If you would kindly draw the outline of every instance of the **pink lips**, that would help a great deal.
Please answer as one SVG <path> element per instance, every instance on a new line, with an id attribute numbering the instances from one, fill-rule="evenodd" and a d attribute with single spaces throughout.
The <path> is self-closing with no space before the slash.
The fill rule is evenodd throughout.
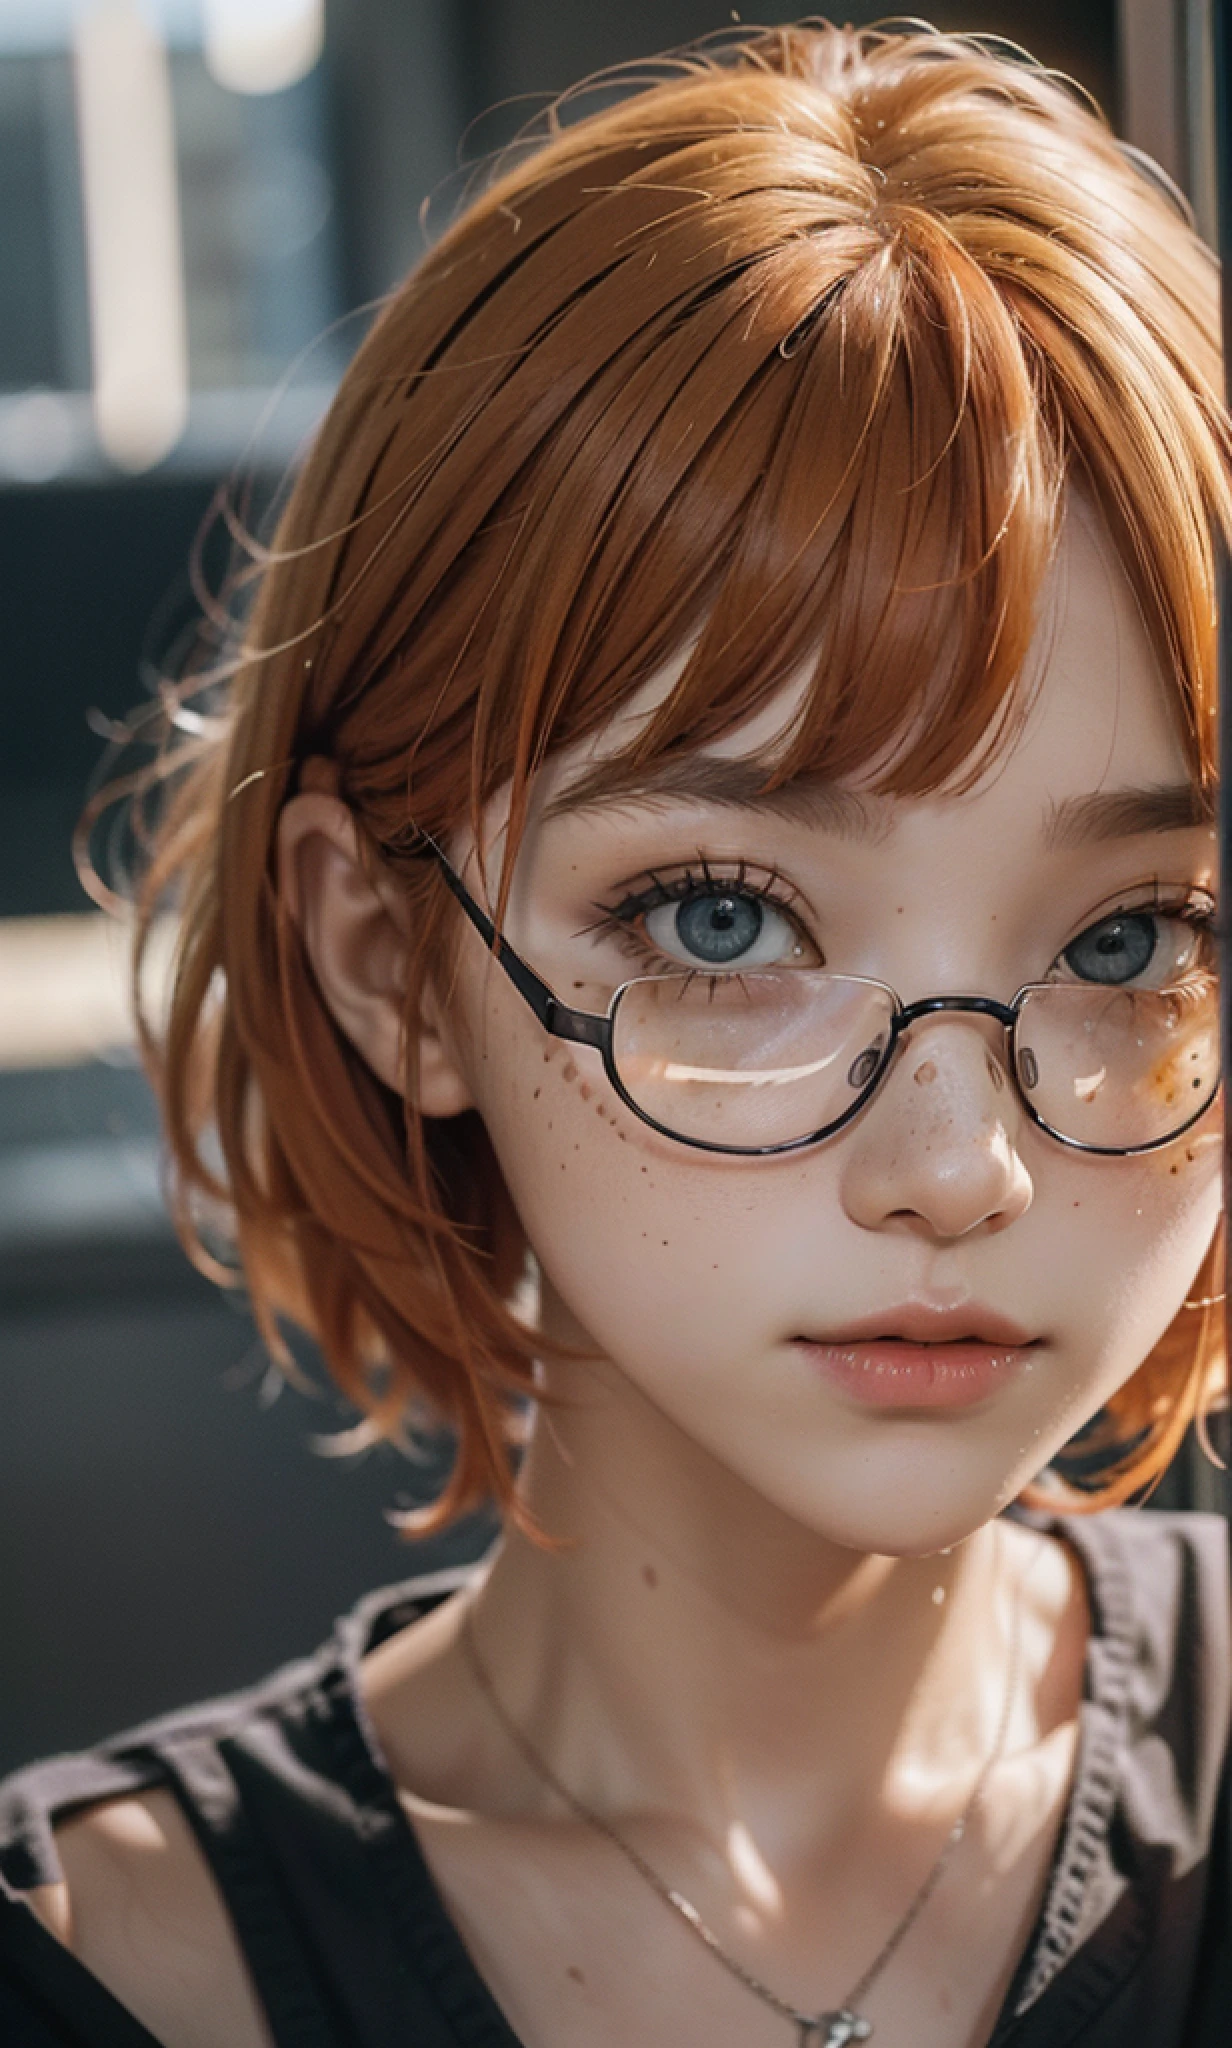
<path id="1" fill-rule="evenodd" d="M 841 1335 L 794 1340 L 809 1364 L 831 1384 L 863 1406 L 882 1409 L 960 1409 L 987 1400 L 1028 1364 L 1036 1341 L 997 1313 L 969 1307 L 961 1311 L 934 1311 L 914 1304 L 848 1326 Z"/>

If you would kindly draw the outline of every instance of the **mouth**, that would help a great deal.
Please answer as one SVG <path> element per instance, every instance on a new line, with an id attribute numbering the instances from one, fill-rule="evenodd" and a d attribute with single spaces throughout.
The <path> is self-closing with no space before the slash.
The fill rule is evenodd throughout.
<path id="1" fill-rule="evenodd" d="M 860 1407 L 883 1409 L 962 1409 L 985 1403 L 1034 1366 L 1043 1340 L 997 1312 L 973 1304 L 956 1311 L 938 1311 L 919 1304 L 909 1304 L 822 1334 L 799 1335 L 793 1340 L 807 1366 Z"/>

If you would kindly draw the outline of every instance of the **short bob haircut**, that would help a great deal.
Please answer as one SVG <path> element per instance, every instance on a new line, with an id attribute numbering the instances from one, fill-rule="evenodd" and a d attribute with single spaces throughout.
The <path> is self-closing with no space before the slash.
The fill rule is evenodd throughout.
<path id="1" fill-rule="evenodd" d="M 423 1527 L 488 1498 L 513 1505 L 510 1448 L 543 1344 L 516 1309 L 527 1245 L 478 1115 L 418 1117 L 410 1030 L 406 1100 L 380 1085 L 326 1012 L 276 878 L 277 817 L 297 788 L 334 787 L 351 808 L 368 858 L 401 879 L 414 932 L 406 998 L 409 1023 L 430 977 L 444 984 L 461 922 L 419 834 L 447 840 L 509 786 L 516 849 L 531 779 L 548 753 L 601 729 L 654 669 L 691 646 L 680 681 L 609 777 L 732 730 L 805 663 L 812 684 L 773 779 L 850 776 L 878 760 L 880 790 L 911 795 L 967 787 L 1020 727 L 1023 668 L 1071 479 L 1095 502 L 1136 593 L 1197 786 L 1214 784 L 1215 537 L 1229 528 L 1229 435 L 1222 404 L 1216 268 L 1160 172 L 1122 147 L 1076 90 L 1000 43 L 908 29 L 857 32 L 815 22 L 701 45 L 573 99 L 503 163 L 380 312 L 297 479 L 260 572 L 220 709 L 163 763 L 158 826 L 143 886 L 144 928 L 171 894 L 181 917 L 172 996 L 145 1041 L 163 1102 L 179 1224 L 202 1263 L 222 1226 L 274 1352 L 285 1315 L 316 1337 L 338 1385 L 391 1438 L 425 1412 L 453 1428 L 457 1447 L 449 1482 Z M 1156 1479 L 1220 1381 L 1219 1319 L 1190 1305 L 1108 1408 L 1105 1463 L 1076 1504 L 1123 1501 Z M 1216 1294 L 1217 1245 L 1192 1291 Z"/>

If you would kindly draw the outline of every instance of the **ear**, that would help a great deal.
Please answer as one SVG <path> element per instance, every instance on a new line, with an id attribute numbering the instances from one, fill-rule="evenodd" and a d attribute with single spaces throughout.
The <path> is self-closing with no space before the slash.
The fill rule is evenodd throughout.
<path id="1" fill-rule="evenodd" d="M 321 994 L 336 1023 L 384 1083 L 401 1094 L 405 1086 L 403 1058 L 408 935 L 405 901 L 393 877 L 373 877 L 364 865 L 352 813 L 342 801 L 325 793 L 303 792 L 289 801 L 280 815 L 278 840 L 279 884 L 283 900 L 298 927 Z M 429 995 L 419 1031 L 417 1105 L 422 1115 L 448 1118 L 474 1104 L 437 1000 Z"/>

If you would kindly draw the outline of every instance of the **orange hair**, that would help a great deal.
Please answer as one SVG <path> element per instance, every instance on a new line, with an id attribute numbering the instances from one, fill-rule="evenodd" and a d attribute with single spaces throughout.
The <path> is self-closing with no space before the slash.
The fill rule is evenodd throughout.
<path id="1" fill-rule="evenodd" d="M 813 680 L 778 774 L 849 775 L 890 749 L 882 790 L 911 794 L 969 785 L 1022 717 L 1021 674 L 1071 477 L 1094 498 L 1133 583 L 1197 782 L 1214 780 L 1214 536 L 1231 523 L 1214 264 L 1165 191 L 1064 82 L 980 40 L 808 25 L 703 46 L 604 86 L 604 103 L 506 164 L 389 300 L 350 368 L 283 513 L 221 702 L 206 695 L 207 730 L 164 763 L 167 794 L 142 893 L 144 927 L 173 890 L 182 921 L 170 1013 L 145 1039 L 164 1106 L 179 1224 L 199 1259 L 219 1227 L 232 1241 L 268 1341 L 285 1313 L 313 1333 L 344 1392 L 391 1436 L 418 1402 L 454 1428 L 458 1452 L 436 1523 L 487 1496 L 512 1504 L 508 1443 L 541 1343 L 511 1309 L 526 1244 L 479 1117 L 429 1122 L 380 1084 L 330 1019 L 277 886 L 274 852 L 279 809 L 307 776 L 327 779 L 351 806 L 368 856 L 402 877 L 413 925 L 407 1019 L 452 946 L 457 917 L 418 834 L 444 839 L 511 783 L 516 848 L 531 779 L 548 753 L 604 726 L 652 670 L 692 644 L 680 681 L 614 773 L 738 726 L 804 663 Z M 1186 1311 L 1109 1407 L 1115 1455 L 1091 1501 L 1123 1500 L 1163 1471 L 1221 1361 L 1217 1318 Z M 1193 1292 L 1212 1294 L 1213 1253 Z"/>

